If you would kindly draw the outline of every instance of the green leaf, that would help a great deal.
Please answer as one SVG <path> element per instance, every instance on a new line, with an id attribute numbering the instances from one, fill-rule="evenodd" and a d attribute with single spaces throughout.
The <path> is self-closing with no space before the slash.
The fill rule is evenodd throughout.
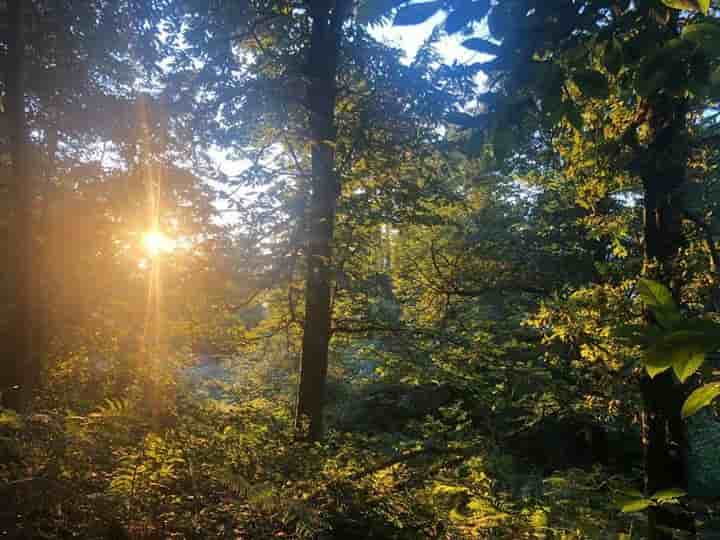
<path id="1" fill-rule="evenodd" d="M 436 13 L 441 9 L 442 3 L 438 1 L 431 2 L 428 2 L 408 5 L 399 9 L 394 19 L 393 24 L 397 26 L 415 25 L 420 24 L 431 18 Z"/>
<path id="2" fill-rule="evenodd" d="M 662 0 L 663 4 L 671 8 L 682 10 L 699 11 L 707 15 L 710 5 L 710 0 Z"/>
<path id="3" fill-rule="evenodd" d="M 672 366 L 669 363 L 665 364 L 659 364 L 655 365 L 646 362 L 646 370 L 651 379 L 660 374 L 668 370 Z"/>
<path id="4" fill-rule="evenodd" d="M 660 283 L 655 281 L 643 278 L 638 281 L 638 292 L 642 300 L 655 316 L 659 324 L 665 328 L 670 328 L 676 321 L 680 320 L 680 313 L 669 289 Z"/>
<path id="5" fill-rule="evenodd" d="M 638 293 L 645 304 L 650 308 L 660 307 L 661 308 L 675 308 L 675 302 L 669 289 L 659 282 L 643 278 L 638 281 Z"/>
<path id="6" fill-rule="evenodd" d="M 687 495 L 686 492 L 678 488 L 668 488 L 670 489 L 660 490 L 653 494 L 650 498 L 656 501 L 661 503 L 670 501 L 678 499 Z"/>
<path id="7" fill-rule="evenodd" d="M 708 54 L 717 55 L 720 51 L 720 25 L 709 22 L 700 22 L 685 26 L 682 31 L 681 38 L 694 43 L 705 50 Z"/>
<path id="8" fill-rule="evenodd" d="M 582 70 L 572 74 L 572 80 L 584 96 L 601 99 L 607 98 L 609 93 L 608 83 L 603 74 L 594 70 Z"/>
<path id="9" fill-rule="evenodd" d="M 672 362 L 673 368 L 679 380 L 684 383 L 690 376 L 692 376 L 703 363 L 705 359 L 705 354 L 700 345 L 695 345 L 672 351 Z"/>
<path id="10" fill-rule="evenodd" d="M 645 363 L 653 372 L 647 371 L 653 377 L 671 366 L 680 380 L 684 383 L 702 364 L 705 357 L 705 351 L 711 347 L 711 341 L 706 334 L 696 331 L 680 330 L 664 334 L 655 339 L 645 354 Z"/>
<path id="11" fill-rule="evenodd" d="M 645 354 L 645 363 L 659 372 L 671 364 L 679 379 L 684 382 L 695 373 L 705 360 L 705 353 L 720 350 L 720 325 L 708 320 L 698 319 L 694 320 L 680 320 L 673 322 L 672 331 L 666 331 L 654 337 Z"/>
<path id="12" fill-rule="evenodd" d="M 642 498 L 628 501 L 621 502 L 621 512 L 626 513 L 630 513 L 642 511 L 655 504 L 653 500 L 649 499 Z"/>
<path id="13" fill-rule="evenodd" d="M 707 406 L 716 398 L 720 395 L 720 383 L 716 382 L 704 385 L 692 392 L 683 405 L 681 412 L 682 418 L 687 418 Z"/>
<path id="14" fill-rule="evenodd" d="M 486 40 L 478 38 L 471 38 L 473 39 L 466 40 L 462 42 L 462 46 L 477 52 L 494 55 L 498 55 L 502 49 L 498 45 Z"/>

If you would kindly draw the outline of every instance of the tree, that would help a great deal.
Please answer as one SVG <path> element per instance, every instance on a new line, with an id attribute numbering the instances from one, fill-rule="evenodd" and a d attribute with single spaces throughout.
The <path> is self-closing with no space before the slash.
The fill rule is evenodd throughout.
<path id="1" fill-rule="evenodd" d="M 309 82 L 307 95 L 312 156 L 312 184 L 309 209 L 305 319 L 303 334 L 300 379 L 297 410 L 298 426 L 308 419 L 310 440 L 319 440 L 323 432 L 322 419 L 331 325 L 331 291 L 332 287 L 333 235 L 335 220 L 335 210 L 341 187 L 335 164 L 336 127 L 335 122 L 337 64 L 343 37 L 343 26 L 349 14 L 350 1 L 338 0 L 333 3 L 326 0 L 311 0 L 308 5 L 312 21 L 307 68 Z"/>
<path id="2" fill-rule="evenodd" d="M 501 161 L 525 142 L 534 140 L 538 124 L 551 129 L 566 123 L 583 136 L 588 105 L 609 99 L 608 79 L 632 110 L 621 131 L 622 136 L 596 148 L 598 152 L 638 179 L 642 186 L 645 216 L 644 237 L 645 273 L 673 286 L 677 295 L 681 285 L 676 260 L 684 241 L 681 231 L 681 212 L 677 195 L 685 184 L 690 133 L 689 114 L 709 105 L 707 88 L 714 84 L 712 74 L 717 67 L 717 55 L 707 47 L 718 28 L 709 11 L 709 2 L 699 3 L 649 2 L 639 5 L 623 2 L 544 2 L 524 1 L 459 3 L 451 1 L 404 5 L 397 10 L 395 24 L 414 24 L 427 19 L 441 8 L 449 12 L 444 28 L 449 32 L 472 29 L 472 25 L 486 18 L 491 39 L 476 37 L 464 41 L 465 47 L 496 58 L 473 66 L 489 75 L 490 90 L 482 96 L 488 115 L 476 119 L 462 118 L 463 124 L 479 126 L 471 146 L 479 149 L 483 142 L 490 143 L 494 156 Z M 671 452 L 671 442 L 686 449 L 686 439 L 679 411 L 684 399 L 684 390 L 667 373 L 651 379 L 646 377 L 641 386 L 648 418 L 647 488 L 652 492 L 687 482 L 682 452 Z M 665 538 L 663 527 L 672 523 L 661 508 L 651 508 L 652 537 Z M 690 8 L 704 12 L 681 18 L 674 7 Z"/>
<path id="3" fill-rule="evenodd" d="M 293 337 L 302 326 L 302 378 L 299 390 L 298 419 L 310 416 L 313 438 L 321 431 L 322 386 L 327 368 L 327 346 L 338 325 L 331 323 L 349 290 L 341 281 L 344 264 L 359 258 L 352 250 L 363 250 L 363 227 L 412 216 L 416 201 L 437 188 L 441 177 L 434 175 L 437 165 L 435 142 L 440 138 L 435 130 L 452 99 L 449 91 L 440 90 L 439 77 L 425 78 L 424 65 L 402 66 L 396 53 L 376 41 L 350 17 L 349 7 L 342 3 L 309 3 L 301 9 L 287 10 L 282 3 L 268 2 L 236 9 L 235 3 L 221 3 L 208 14 L 188 10 L 174 25 L 186 29 L 182 39 L 193 46 L 178 52 L 175 65 L 168 72 L 167 100 L 189 123 L 203 124 L 205 141 L 229 149 L 232 157 L 247 159 L 248 166 L 235 177 L 227 179 L 228 189 L 242 194 L 228 203 L 239 210 L 240 229 L 253 233 L 261 256 L 250 264 L 257 269 L 256 288 L 286 299 L 284 307 L 273 301 L 275 330 Z M 418 189 L 418 175 L 430 171 L 434 174 L 424 189 Z M 331 43 L 338 50 L 328 57 Z"/>
<path id="4" fill-rule="evenodd" d="M 38 357 L 33 345 L 33 332 L 38 314 L 36 302 L 37 298 L 33 276 L 36 270 L 36 261 L 33 248 L 34 233 L 33 212 L 35 189 L 30 163 L 29 133 L 26 118 L 26 55 L 25 20 L 30 5 L 21 0 L 12 0 L 7 3 L 7 10 L 9 32 L 7 65 L 5 74 L 6 102 L 11 144 L 10 151 L 12 165 L 11 190 L 13 203 L 10 232 L 12 243 L 9 251 L 12 255 L 12 269 L 14 296 L 14 308 L 8 336 L 8 348 L 6 356 L 8 378 L 4 381 L 2 392 L 3 401 L 8 407 L 19 408 L 26 406 L 39 375 Z"/>

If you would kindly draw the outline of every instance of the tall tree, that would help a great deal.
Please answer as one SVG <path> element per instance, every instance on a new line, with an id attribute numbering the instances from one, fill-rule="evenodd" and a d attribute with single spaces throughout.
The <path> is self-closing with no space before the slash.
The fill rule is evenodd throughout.
<path id="1" fill-rule="evenodd" d="M 309 420 L 309 439 L 316 440 L 322 436 L 323 428 L 322 419 L 331 325 L 331 307 L 333 240 L 336 206 L 340 191 L 340 180 L 335 167 L 335 148 L 336 137 L 335 114 L 337 87 L 338 60 L 343 37 L 343 26 L 352 3 L 348 0 L 309 0 L 308 5 L 312 22 L 307 67 L 309 81 L 307 96 L 312 154 L 312 180 L 309 210 L 305 318 L 302 345 L 300 379 L 297 407 L 297 425 Z"/>
<path id="2" fill-rule="evenodd" d="M 30 162 L 29 135 L 26 117 L 25 91 L 26 71 L 26 40 L 25 35 L 26 13 L 32 13 L 30 3 L 20 0 L 11 0 L 7 3 L 9 36 L 5 82 L 7 103 L 6 108 L 10 130 L 10 152 L 12 167 L 11 192 L 13 196 L 9 234 L 11 241 L 9 252 L 12 258 L 11 270 L 14 292 L 14 307 L 8 335 L 8 349 L 6 356 L 8 379 L 2 388 L 4 405 L 19 409 L 26 405 L 39 374 L 39 368 L 33 347 L 33 330 L 37 313 L 33 300 L 35 298 L 33 276 L 36 266 L 34 256 L 33 208 L 34 186 Z"/>

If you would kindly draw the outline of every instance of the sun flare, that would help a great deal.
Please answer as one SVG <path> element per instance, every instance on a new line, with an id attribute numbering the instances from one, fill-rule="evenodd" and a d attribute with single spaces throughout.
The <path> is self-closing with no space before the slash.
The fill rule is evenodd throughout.
<path id="1" fill-rule="evenodd" d="M 142 242 L 145 249 L 150 256 L 157 256 L 164 253 L 172 252 L 176 247 L 176 241 L 159 231 L 151 231 L 143 234 Z"/>

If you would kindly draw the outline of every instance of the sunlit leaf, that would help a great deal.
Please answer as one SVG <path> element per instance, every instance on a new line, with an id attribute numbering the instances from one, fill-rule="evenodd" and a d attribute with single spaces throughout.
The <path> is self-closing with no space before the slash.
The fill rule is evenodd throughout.
<path id="1" fill-rule="evenodd" d="M 671 365 L 679 379 L 684 382 L 697 371 L 704 361 L 706 352 L 715 351 L 720 345 L 720 338 L 714 323 L 706 321 L 688 321 L 679 324 L 687 327 L 663 334 L 653 340 L 652 344 L 647 349 L 644 360 L 646 365 L 661 373 L 667 367 Z M 693 328 L 693 323 L 697 324 L 697 328 Z"/>
<path id="2" fill-rule="evenodd" d="M 646 363 L 645 367 L 647 372 L 651 379 L 664 372 L 668 370 L 671 366 L 670 364 L 664 365 L 651 365 Z"/>
<path id="3" fill-rule="evenodd" d="M 685 382 L 690 376 L 692 376 L 703 363 L 705 359 L 705 353 L 699 345 L 690 345 L 684 348 L 674 350 L 672 354 L 672 362 L 673 368 L 678 378 L 681 382 Z"/>
<path id="4" fill-rule="evenodd" d="M 650 498 L 656 501 L 661 502 L 665 502 L 678 499 L 687 495 L 686 492 L 678 488 L 671 488 L 667 489 L 661 490 L 653 494 L 652 494 Z"/>
<path id="5" fill-rule="evenodd" d="M 668 328 L 676 321 L 680 320 L 680 313 L 669 289 L 660 283 L 647 279 L 640 279 L 638 283 L 638 292 L 642 300 L 655 316 L 657 320 L 663 327 Z"/>
<path id="6" fill-rule="evenodd" d="M 676 9 L 683 10 L 700 11 L 706 15 L 708 11 L 710 6 L 710 0 L 662 0 L 663 4 L 669 7 Z"/>
<path id="7" fill-rule="evenodd" d="M 626 513 L 630 513 L 642 511 L 655 504 L 653 500 L 649 499 L 642 498 L 628 501 L 623 501 L 621 504 L 621 512 Z"/>
<path id="8" fill-rule="evenodd" d="M 692 392 L 683 405 L 681 412 L 683 419 L 693 415 L 701 409 L 711 404 L 712 401 L 720 395 L 720 383 L 716 382 L 707 384 L 699 388 Z"/>
<path id="9" fill-rule="evenodd" d="M 665 308 L 675 308 L 675 302 L 669 289 L 659 282 L 643 278 L 638 281 L 638 293 L 645 304 L 650 308 L 658 307 Z"/>

